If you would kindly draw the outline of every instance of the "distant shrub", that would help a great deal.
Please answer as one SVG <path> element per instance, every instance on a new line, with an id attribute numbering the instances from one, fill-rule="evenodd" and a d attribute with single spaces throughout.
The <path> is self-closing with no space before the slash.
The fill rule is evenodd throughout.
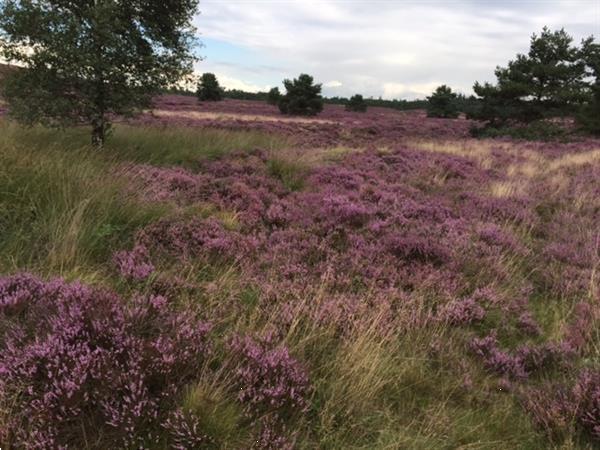
<path id="1" fill-rule="evenodd" d="M 160 439 L 159 430 L 164 429 L 168 439 L 178 440 L 181 436 L 168 437 L 170 429 L 181 431 L 185 427 L 187 441 L 199 441 L 203 439 L 201 432 L 178 423 L 176 399 L 178 391 L 194 378 L 209 350 L 208 341 L 209 324 L 195 319 L 191 311 L 175 312 L 162 296 L 138 296 L 127 302 L 111 292 L 93 289 L 78 283 L 67 283 L 60 279 L 46 282 L 26 273 L 0 279 L 0 402 L 14 402 L 12 413 L 0 431 L 0 442 L 15 448 L 84 448 L 86 442 L 95 442 L 100 448 L 141 448 Z"/>
<path id="2" fill-rule="evenodd" d="M 446 118 L 456 118 L 459 114 L 457 100 L 457 93 L 452 92 L 451 88 L 445 85 L 440 85 L 431 96 L 427 97 L 428 102 L 427 109 L 427 117 Z"/>
<path id="3" fill-rule="evenodd" d="M 356 112 L 366 112 L 367 108 L 367 104 L 363 98 L 363 95 L 357 94 L 350 98 L 345 108 L 346 110 Z"/>
<path id="4" fill-rule="evenodd" d="M 270 89 L 267 95 L 267 102 L 272 105 L 277 105 L 281 97 L 281 94 L 278 87 L 272 87 L 274 88 Z"/>
<path id="5" fill-rule="evenodd" d="M 323 100 L 321 94 L 322 84 L 313 84 L 313 77 L 306 74 L 302 74 L 296 79 L 291 80 L 287 79 L 283 81 L 287 93 L 281 97 L 278 104 L 280 110 L 283 114 L 312 116 L 317 114 L 323 110 Z"/>
<path id="6" fill-rule="evenodd" d="M 213 73 L 203 73 L 198 85 L 197 92 L 197 96 L 200 101 L 218 101 L 222 100 L 223 96 L 223 90 L 220 86 L 216 77 Z"/>

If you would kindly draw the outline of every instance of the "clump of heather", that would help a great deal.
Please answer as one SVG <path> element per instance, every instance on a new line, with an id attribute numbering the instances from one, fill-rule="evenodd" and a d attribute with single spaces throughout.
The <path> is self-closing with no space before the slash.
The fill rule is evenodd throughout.
<path id="1" fill-rule="evenodd" d="M 276 412 L 280 414 L 292 413 L 296 411 L 304 411 L 308 406 L 307 396 L 309 389 L 309 382 L 307 373 L 299 361 L 292 357 L 285 346 L 276 345 L 274 333 L 269 333 L 259 338 L 254 338 L 250 336 L 236 336 L 231 340 L 230 347 L 238 365 L 236 370 L 237 380 L 239 390 L 238 399 L 247 407 L 249 414 L 256 417 L 267 412 Z"/>
<path id="2" fill-rule="evenodd" d="M 451 302 L 444 306 L 440 312 L 439 317 L 444 322 L 455 325 L 466 325 L 483 320 L 485 316 L 485 309 L 473 298 L 469 297 L 464 299 Z"/>
<path id="3" fill-rule="evenodd" d="M 256 240 L 240 233 L 226 230 L 218 220 L 211 218 L 205 220 L 194 218 L 190 220 L 178 220 L 164 219 L 148 226 L 139 233 L 137 238 L 138 246 L 155 250 L 178 259 L 205 258 L 214 261 L 231 261 L 244 256 L 252 252 L 256 245 Z"/>
<path id="4" fill-rule="evenodd" d="M 525 311 L 517 318 L 517 328 L 524 333 L 531 336 L 536 336 L 541 334 L 541 328 L 533 316 L 530 311 Z"/>
<path id="5" fill-rule="evenodd" d="M 145 246 L 137 244 L 130 252 L 125 250 L 114 253 L 113 260 L 115 265 L 120 275 L 127 279 L 137 281 L 142 281 L 148 278 L 153 273 L 155 269 L 154 265 L 150 262 L 149 253 Z"/>
<path id="6" fill-rule="evenodd" d="M 525 394 L 523 404 L 531 415 L 534 422 L 551 436 L 558 435 L 565 432 L 573 425 L 596 440 L 600 442 L 600 371 L 596 369 L 584 369 L 579 373 L 574 384 L 570 389 L 563 385 L 550 385 L 543 389 L 531 389 Z"/>
<path id="7" fill-rule="evenodd" d="M 572 354 L 571 349 L 563 344 L 548 343 L 537 345 L 523 345 L 519 347 L 512 353 L 501 349 L 497 338 L 495 332 L 493 332 L 487 336 L 482 338 L 474 338 L 470 343 L 470 349 L 474 354 L 482 359 L 487 369 L 500 375 L 505 376 L 511 379 L 520 380 L 528 378 L 531 374 L 544 368 L 555 366 L 564 362 Z"/>
<path id="8" fill-rule="evenodd" d="M 238 392 L 237 397 L 244 407 L 256 430 L 256 436 L 253 448 L 268 449 L 290 449 L 294 447 L 288 439 L 284 420 L 289 417 L 307 411 L 308 405 L 309 382 L 307 373 L 301 363 L 290 355 L 289 351 L 284 345 L 277 345 L 274 332 L 258 337 L 235 335 L 229 343 L 232 360 L 235 365 L 235 387 Z"/>
<path id="9" fill-rule="evenodd" d="M 252 448 L 259 450 L 291 450 L 295 447 L 293 443 L 286 435 L 287 433 L 285 428 L 276 417 L 271 415 L 261 418 L 259 422 L 259 431 L 257 436 L 254 440 Z"/>
<path id="10" fill-rule="evenodd" d="M 169 417 L 163 422 L 162 427 L 169 433 L 171 447 L 175 450 L 186 450 L 190 449 L 203 448 L 212 443 L 211 439 L 207 435 L 203 433 L 198 419 L 193 414 L 187 414 L 179 408 L 171 413 Z"/>
<path id="11" fill-rule="evenodd" d="M 2 402 L 11 401 L 16 402 L 2 436 L 2 441 L 18 448 L 80 448 L 83 442 L 100 442 L 107 447 L 141 447 L 162 438 L 158 434 L 162 424 L 175 433 L 173 438 L 176 443 L 185 428 L 177 416 L 172 416 L 180 389 L 193 378 L 209 351 L 208 335 L 211 325 L 198 319 L 189 311 L 176 312 L 163 296 L 136 296 L 128 303 L 114 293 L 59 279 L 44 281 L 27 273 L 0 278 L 0 395 Z M 168 426 L 180 421 L 178 428 Z"/>
<path id="12" fill-rule="evenodd" d="M 563 340 L 568 347 L 575 351 L 581 351 L 587 343 L 593 331 L 593 324 L 598 318 L 597 316 L 600 311 L 595 311 L 593 307 L 587 302 L 580 302 L 575 305 L 572 319 L 567 328 Z"/>
<path id="13" fill-rule="evenodd" d="M 589 369 L 581 372 L 572 391 L 574 402 L 577 406 L 576 417 L 582 428 L 588 432 L 599 441 L 600 439 L 600 370 L 593 370 Z"/>

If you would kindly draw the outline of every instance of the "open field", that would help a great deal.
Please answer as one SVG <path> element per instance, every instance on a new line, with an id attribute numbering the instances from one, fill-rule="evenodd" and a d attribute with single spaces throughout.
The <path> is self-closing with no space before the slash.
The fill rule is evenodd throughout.
<path id="1" fill-rule="evenodd" d="M 600 139 L 586 139 L 564 144 L 468 138 L 469 121 L 425 118 L 423 113 L 372 108 L 359 115 L 328 104 L 318 119 L 279 120 L 274 106 L 256 102 L 231 100 L 199 105 L 195 98 L 164 96 L 156 101 L 156 112 L 118 125 L 104 150 L 89 149 L 87 130 L 50 131 L 39 128 L 24 129 L 0 117 L 0 273 L 0 448 L 111 448 L 490 449 L 597 448 L 600 431 Z"/>

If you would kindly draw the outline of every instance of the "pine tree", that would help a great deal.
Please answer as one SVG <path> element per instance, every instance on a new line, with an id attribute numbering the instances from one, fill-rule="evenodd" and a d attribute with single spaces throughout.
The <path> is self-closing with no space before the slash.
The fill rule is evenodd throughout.
<path id="1" fill-rule="evenodd" d="M 345 108 L 346 110 L 356 112 L 366 112 L 367 108 L 367 104 L 364 100 L 362 95 L 358 94 L 356 94 L 350 98 Z"/>
<path id="2" fill-rule="evenodd" d="M 600 136 L 600 44 L 594 42 L 592 38 L 588 38 L 584 43 L 582 47 L 582 56 L 586 64 L 587 74 L 592 80 L 588 95 L 588 99 L 581 109 L 577 116 L 577 120 L 584 130 Z"/>
<path id="3" fill-rule="evenodd" d="M 279 101 L 279 109 L 283 114 L 298 115 L 315 115 L 322 111 L 323 107 L 323 100 L 321 94 L 321 84 L 313 84 L 313 77 L 306 74 L 301 74 L 298 78 L 293 80 L 285 79 L 283 83 L 287 93 L 281 97 Z"/>
<path id="4" fill-rule="evenodd" d="M 197 96 L 200 101 L 222 101 L 224 91 L 220 86 L 216 76 L 212 73 L 204 73 L 200 78 L 197 89 Z"/>
<path id="5" fill-rule="evenodd" d="M 281 97 L 281 94 L 278 87 L 272 87 L 274 88 L 270 89 L 267 95 L 267 102 L 272 105 L 277 105 Z"/>
<path id="6" fill-rule="evenodd" d="M 456 93 L 452 92 L 451 88 L 445 85 L 440 85 L 429 98 L 427 97 L 428 102 L 427 111 L 427 117 L 446 118 L 455 118 L 459 116 L 459 113 Z"/>
<path id="7" fill-rule="evenodd" d="M 5 0 L 0 3 L 0 56 L 25 68 L 9 75 L 4 83 L 3 95 L 9 104 L 10 116 L 24 123 L 60 127 L 75 124 L 86 123 L 92 126 L 92 144 L 101 147 L 111 126 L 109 118 L 113 115 L 131 115 L 150 105 L 152 96 L 190 74 L 195 59 L 191 54 L 195 39 L 191 20 L 197 9 L 198 0 L 163 0 L 159 2 L 149 2 L 144 0 L 112 1 L 95 1 Z"/>
<path id="8" fill-rule="evenodd" d="M 580 49 L 573 45 L 573 38 L 562 29 L 554 32 L 545 27 L 541 34 L 532 36 L 528 55 L 518 54 L 515 60 L 509 61 L 507 68 L 497 67 L 495 73 L 497 80 L 497 85 L 475 83 L 474 91 L 480 97 L 481 105 L 474 118 L 487 121 L 496 126 L 512 121 L 523 122 L 530 122 L 544 118 L 572 113 L 585 98 L 585 63 L 582 59 Z"/>

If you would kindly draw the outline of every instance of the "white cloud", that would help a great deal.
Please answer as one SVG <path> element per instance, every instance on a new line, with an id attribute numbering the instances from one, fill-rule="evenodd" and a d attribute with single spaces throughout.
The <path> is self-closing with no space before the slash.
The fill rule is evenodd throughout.
<path id="1" fill-rule="evenodd" d="M 439 81 L 424 83 L 406 84 L 391 82 L 383 83 L 383 97 L 388 98 L 399 98 L 408 96 L 411 97 L 424 97 L 430 95 L 435 89 L 435 88 L 444 83 Z"/>
<path id="2" fill-rule="evenodd" d="M 519 52 L 527 51 L 531 34 L 540 31 L 545 24 L 554 29 L 563 27 L 575 37 L 576 41 L 599 30 L 600 16 L 600 2 L 596 0 L 557 0 L 512 2 L 460 0 L 449 1 L 435 0 L 420 2 L 415 0 L 393 1 L 313 1 L 295 0 L 277 1 L 235 0 L 227 2 L 205 0 L 201 5 L 202 13 L 195 22 L 202 36 L 250 49 L 284 69 L 282 73 L 253 74 L 246 68 L 228 67 L 228 75 L 255 84 L 278 84 L 281 79 L 295 77 L 301 73 L 310 73 L 319 82 L 324 82 L 324 94 L 349 95 L 359 92 L 366 96 L 374 96 L 414 98 L 428 95 L 435 86 L 443 83 L 465 93 L 470 92 L 474 81 L 493 81 L 495 65 L 504 65 Z M 330 86 L 327 80 L 338 81 L 341 85 Z"/>
<path id="3" fill-rule="evenodd" d="M 337 88 L 343 86 L 343 83 L 337 80 L 333 80 L 323 84 L 324 87 L 335 88 Z"/>
<path id="4" fill-rule="evenodd" d="M 216 75 L 220 85 L 228 89 L 237 89 L 249 92 L 267 91 L 272 87 L 269 85 L 265 85 L 261 86 L 254 84 L 245 82 L 242 80 L 217 72 L 214 74 Z"/>

